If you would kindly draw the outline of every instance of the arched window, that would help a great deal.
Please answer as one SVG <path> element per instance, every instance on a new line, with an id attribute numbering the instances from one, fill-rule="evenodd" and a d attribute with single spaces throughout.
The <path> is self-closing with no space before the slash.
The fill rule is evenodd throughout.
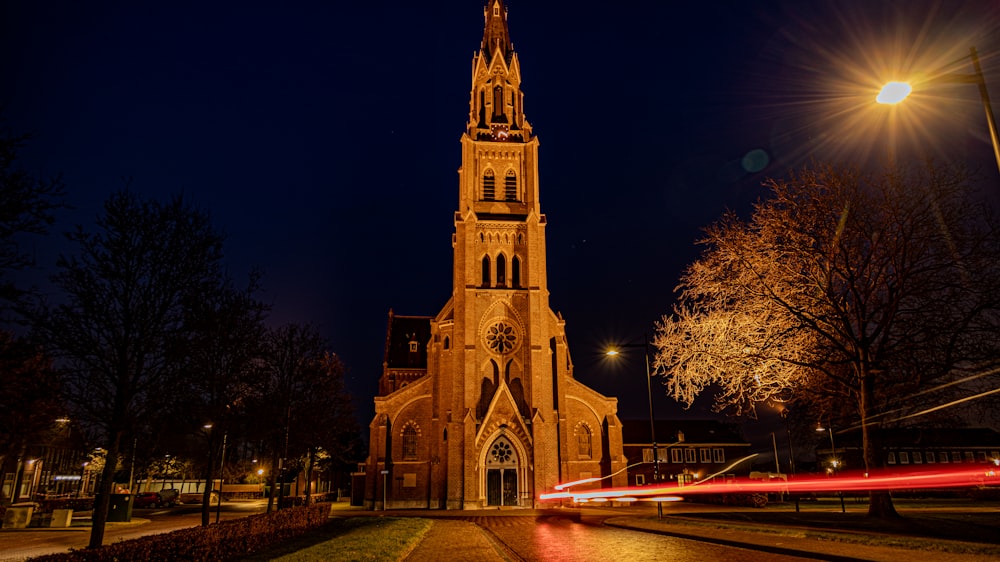
<path id="1" fill-rule="evenodd" d="M 488 169 L 484 172 L 483 183 L 483 200 L 495 200 L 495 178 L 493 170 Z"/>
<path id="2" fill-rule="evenodd" d="M 484 256 L 482 263 L 482 286 L 487 287 L 491 286 L 490 264 L 490 260 L 489 256 Z"/>
<path id="3" fill-rule="evenodd" d="M 518 200 L 517 195 L 517 179 L 514 170 L 508 170 L 505 175 L 504 190 L 504 199 L 508 201 L 514 201 Z"/>
<path id="4" fill-rule="evenodd" d="M 443 349 L 446 350 L 450 349 L 450 338 L 446 335 L 443 342 Z"/>
<path id="5" fill-rule="evenodd" d="M 493 106 L 493 117 L 501 117 L 504 113 L 503 86 L 498 85 L 494 87 Z"/>
<path id="6" fill-rule="evenodd" d="M 578 439 L 578 458 L 583 459 L 592 459 L 592 438 L 590 429 L 585 425 L 581 425 L 578 429 L 577 437 Z"/>
<path id="7" fill-rule="evenodd" d="M 521 288 L 521 282 L 520 261 L 518 257 L 514 256 L 511 262 L 511 279 L 513 288 Z"/>
<path id="8" fill-rule="evenodd" d="M 506 262 L 505 258 L 502 254 L 497 256 L 496 264 L 497 274 L 497 281 L 496 283 L 498 287 L 506 287 Z"/>
<path id="9" fill-rule="evenodd" d="M 403 429 L 403 460 L 417 460 L 417 429 L 411 425 Z"/>

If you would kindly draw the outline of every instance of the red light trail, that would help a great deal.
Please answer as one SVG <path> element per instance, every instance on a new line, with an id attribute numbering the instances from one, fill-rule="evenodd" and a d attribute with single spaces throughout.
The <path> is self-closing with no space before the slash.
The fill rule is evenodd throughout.
<path id="1" fill-rule="evenodd" d="M 718 482 L 703 482 L 682 486 L 650 486 L 619 488 L 594 488 L 577 491 L 569 489 L 574 483 L 555 486 L 559 492 L 540 494 L 539 500 L 554 500 L 591 501 L 596 499 L 616 500 L 620 498 L 668 501 L 680 497 L 703 494 L 739 494 L 777 492 L 792 493 L 937 489 L 991 486 L 1000 486 L 1000 478 L 994 466 L 971 469 L 888 471 L 877 473 L 847 472 L 831 476 L 793 476 L 786 480 L 752 480 L 746 477 Z"/>

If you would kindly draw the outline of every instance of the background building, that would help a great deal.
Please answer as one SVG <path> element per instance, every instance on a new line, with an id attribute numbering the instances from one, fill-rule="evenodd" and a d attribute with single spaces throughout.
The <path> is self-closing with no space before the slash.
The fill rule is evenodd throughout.
<path id="1" fill-rule="evenodd" d="M 659 420 L 655 421 L 656 451 L 659 463 L 654 465 L 653 444 L 649 419 L 623 421 L 623 448 L 628 461 L 628 485 L 641 486 L 658 482 L 654 474 L 659 473 L 659 481 L 674 484 L 686 484 L 708 477 L 721 478 L 749 475 L 751 466 L 750 459 L 738 462 L 748 456 L 751 445 L 740 434 L 736 427 L 713 420 Z"/>

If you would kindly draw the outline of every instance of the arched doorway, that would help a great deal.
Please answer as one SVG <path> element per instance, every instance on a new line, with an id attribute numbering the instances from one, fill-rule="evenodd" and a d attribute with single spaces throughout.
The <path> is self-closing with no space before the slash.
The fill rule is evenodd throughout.
<path id="1" fill-rule="evenodd" d="M 487 455 L 486 464 L 487 506 L 518 506 L 518 474 L 519 460 L 516 450 L 506 437 L 501 436 L 491 445 Z"/>

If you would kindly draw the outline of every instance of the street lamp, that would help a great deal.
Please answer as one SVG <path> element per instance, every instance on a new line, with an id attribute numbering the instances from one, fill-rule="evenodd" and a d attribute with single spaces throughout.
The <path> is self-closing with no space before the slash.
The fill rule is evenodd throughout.
<path id="1" fill-rule="evenodd" d="M 977 51 L 975 47 L 971 47 L 968 57 L 971 61 L 974 70 L 974 74 L 947 74 L 930 80 L 931 82 L 977 84 L 984 108 L 990 135 L 991 142 L 998 168 L 1000 171 L 1000 141 L 998 137 L 997 126 L 991 105 L 985 80 L 979 60 Z M 886 84 L 876 97 L 876 101 L 881 104 L 897 104 L 903 101 L 912 91 L 912 86 L 905 82 L 894 81 Z"/>
<path id="2" fill-rule="evenodd" d="M 631 348 L 642 347 L 644 352 L 649 412 L 653 460 L 653 478 L 655 483 L 659 484 L 660 480 L 659 469 L 659 461 L 655 431 L 655 421 L 651 385 L 651 375 L 649 355 L 649 346 L 648 337 L 644 335 L 644 343 L 626 344 L 618 346 L 622 348 Z M 613 348 L 606 351 L 606 355 L 614 357 L 620 354 L 617 348 Z M 662 519 L 662 504 L 657 501 L 658 515 Z"/>
<path id="3" fill-rule="evenodd" d="M 824 428 L 821 424 L 817 425 L 816 431 L 819 432 L 827 431 L 829 434 L 831 446 L 831 472 L 835 477 L 837 469 L 840 464 L 836 457 L 836 448 L 834 442 L 834 431 L 832 425 L 832 417 L 828 428 Z M 846 513 L 846 508 L 843 496 L 843 492 L 839 491 L 838 493 L 840 500 L 842 511 Z"/>

